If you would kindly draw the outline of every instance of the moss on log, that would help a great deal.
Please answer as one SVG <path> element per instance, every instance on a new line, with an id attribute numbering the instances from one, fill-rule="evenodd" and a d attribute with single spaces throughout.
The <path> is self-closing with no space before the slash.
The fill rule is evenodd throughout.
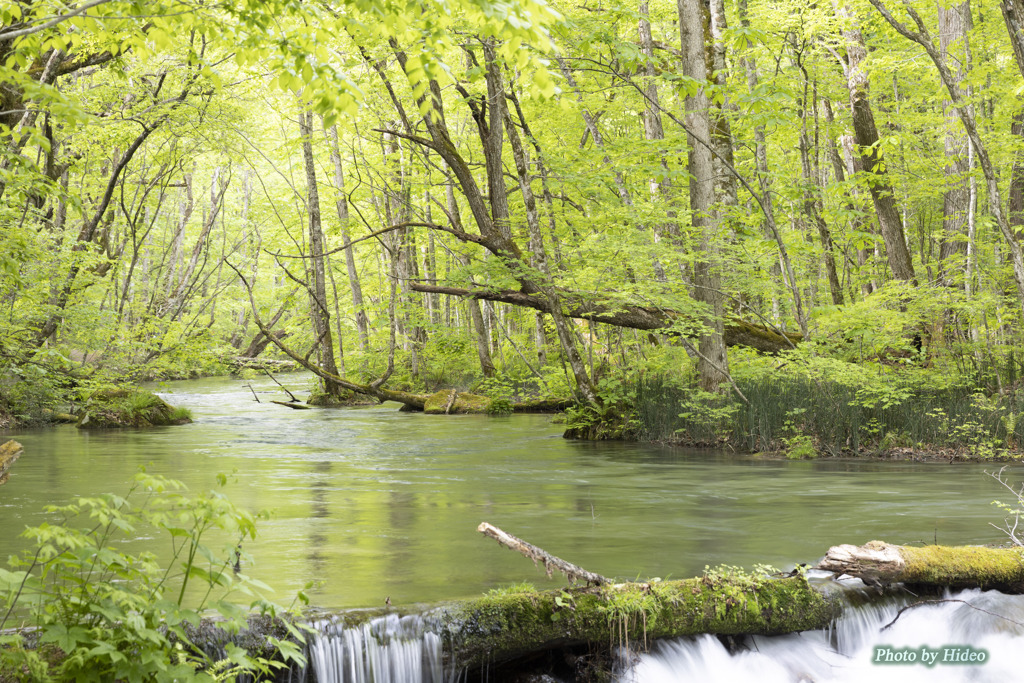
<path id="1" fill-rule="evenodd" d="M 676 324 L 683 322 L 685 328 L 693 328 L 694 319 L 688 315 L 674 311 L 622 302 L 612 304 L 596 301 L 583 294 L 559 289 L 559 297 L 563 304 L 562 314 L 572 318 L 591 320 L 619 327 L 670 334 L 678 334 Z M 777 331 L 736 318 L 726 320 L 723 336 L 726 346 L 748 346 L 764 353 L 775 354 L 791 348 L 802 341 L 802 335 Z M 518 291 L 474 290 L 433 285 L 420 282 L 409 282 L 411 289 L 423 293 L 435 293 L 465 298 L 497 301 L 529 308 L 551 314 L 551 302 L 545 297 Z"/>
<path id="2" fill-rule="evenodd" d="M 839 603 L 811 588 L 803 577 L 773 578 L 726 574 L 678 581 L 618 584 L 603 587 L 560 591 L 499 592 L 448 606 L 444 613 L 448 641 L 446 649 L 460 667 L 477 668 L 552 648 L 588 644 L 603 647 L 650 642 L 649 639 L 702 634 L 780 634 L 827 627 L 839 613 Z"/>
<path id="3" fill-rule="evenodd" d="M 174 408 L 150 392 L 134 389 L 109 388 L 98 390 L 88 399 L 77 425 L 78 429 L 102 429 L 132 427 L 144 427 L 178 425 L 192 422 L 188 409 Z"/>
<path id="4" fill-rule="evenodd" d="M 0 486 L 9 480 L 9 469 L 18 458 L 22 455 L 23 449 L 22 445 L 18 442 L 13 440 L 8 440 L 0 446 Z"/>
<path id="5" fill-rule="evenodd" d="M 561 412 L 577 404 L 575 400 L 568 398 L 540 398 L 538 399 L 530 399 L 514 403 L 512 407 L 514 413 L 548 413 Z"/>
<path id="6" fill-rule="evenodd" d="M 991 548 L 975 546 L 936 546 L 914 547 L 893 545 L 880 541 L 872 541 L 862 546 L 842 545 L 831 547 L 817 568 L 860 578 L 870 583 L 901 583 L 925 586 L 948 587 L 952 589 L 976 588 L 999 590 L 1006 593 L 1024 593 L 1024 548 Z"/>
<path id="7" fill-rule="evenodd" d="M 485 396 L 451 390 L 442 390 L 428 396 L 423 405 L 423 411 L 428 414 L 454 414 L 487 413 L 491 403 L 491 399 Z"/>

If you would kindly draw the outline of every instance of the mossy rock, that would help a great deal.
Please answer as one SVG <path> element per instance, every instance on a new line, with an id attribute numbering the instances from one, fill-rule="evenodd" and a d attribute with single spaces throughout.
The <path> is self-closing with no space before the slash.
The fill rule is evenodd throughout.
<path id="1" fill-rule="evenodd" d="M 454 400 L 447 414 L 480 414 L 487 413 L 492 401 L 489 397 L 469 393 L 457 392 Z M 444 414 L 452 396 L 452 390 L 443 390 L 430 395 L 424 403 L 424 412 L 430 414 Z"/>
<path id="2" fill-rule="evenodd" d="M 88 399 L 77 424 L 78 429 L 107 429 L 114 428 L 164 426 L 185 424 L 191 422 L 191 415 L 187 409 L 172 407 L 160 398 L 150 392 L 135 389 L 105 388 L 97 391 Z"/>

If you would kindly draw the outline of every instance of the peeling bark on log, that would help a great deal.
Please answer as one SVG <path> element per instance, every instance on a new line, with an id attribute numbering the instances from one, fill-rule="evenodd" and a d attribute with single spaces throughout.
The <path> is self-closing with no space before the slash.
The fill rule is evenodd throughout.
<path id="1" fill-rule="evenodd" d="M 9 470 L 12 465 L 23 453 L 23 446 L 18 442 L 11 439 L 0 445 L 0 486 L 9 480 Z"/>
<path id="2" fill-rule="evenodd" d="M 606 305 L 589 301 L 577 294 L 565 293 L 558 297 L 563 304 L 563 313 L 568 317 L 591 320 L 619 327 L 670 334 L 679 334 L 671 328 L 674 323 L 694 323 L 695 321 L 677 312 L 648 307 L 615 303 Z M 803 340 L 802 335 L 794 333 L 783 334 L 739 319 L 731 319 L 726 322 L 724 337 L 727 346 L 743 345 L 765 353 L 776 353 L 792 348 Z M 547 298 L 516 291 L 497 291 L 475 290 L 430 285 L 411 281 L 410 288 L 423 293 L 436 293 L 465 298 L 496 301 L 529 308 L 551 314 L 551 305 Z"/>
<path id="3" fill-rule="evenodd" d="M 482 522 L 478 527 L 477 531 L 497 541 L 501 544 L 520 553 L 529 559 L 533 560 L 534 564 L 541 562 L 548 577 L 552 577 L 552 569 L 557 569 L 565 575 L 571 583 L 575 583 L 579 580 L 583 580 L 589 585 L 607 585 L 612 583 L 609 579 L 554 556 L 540 548 L 502 530 L 486 522 Z"/>
<path id="4" fill-rule="evenodd" d="M 889 544 L 881 541 L 872 541 L 862 546 L 842 545 L 831 547 L 816 568 L 862 579 L 869 583 L 902 583 L 921 586 L 947 587 L 951 589 L 979 588 L 987 590 L 993 589 L 1015 594 L 1024 593 L 1024 548 L 990 548 L 974 546 L 949 547 L 941 546 L 909 547 Z"/>

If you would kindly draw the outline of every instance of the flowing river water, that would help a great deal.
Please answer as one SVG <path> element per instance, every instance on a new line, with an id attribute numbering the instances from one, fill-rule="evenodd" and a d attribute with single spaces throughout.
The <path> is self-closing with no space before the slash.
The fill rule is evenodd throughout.
<path id="1" fill-rule="evenodd" d="M 491 588 L 525 580 L 545 589 L 563 584 L 475 532 L 485 520 L 592 571 L 620 578 L 683 578 L 700 574 L 706 566 L 813 563 L 831 545 L 881 539 L 895 543 L 979 544 L 1003 539 L 989 523 L 1002 521 L 991 501 L 1008 497 L 980 464 L 853 461 L 787 461 L 632 443 L 566 441 L 547 415 L 437 416 L 398 412 L 396 404 L 340 409 L 293 410 L 268 402 L 286 397 L 271 380 L 212 379 L 166 383 L 155 388 L 173 405 L 192 409 L 194 423 L 170 428 L 82 432 L 70 426 L 9 433 L 26 447 L 0 494 L 0 558 L 26 547 L 18 532 L 48 519 L 43 506 L 103 492 L 125 493 L 138 467 L 184 481 L 193 491 L 213 487 L 218 472 L 230 475 L 226 494 L 243 509 L 272 511 L 245 549 L 253 560 L 247 572 L 277 587 L 280 603 L 309 581 L 317 582 L 309 594 L 314 605 L 330 608 L 382 606 L 387 597 L 396 606 L 476 595 Z M 664 680 L 664 662 L 710 661 L 728 654 L 696 641 L 645 658 L 629 671 L 645 680 Z M 284 385 L 303 396 L 309 381 L 305 375 L 281 375 Z M 1024 480 L 1024 467 L 1016 465 L 1006 471 L 1012 481 Z M 696 672 L 690 680 L 712 680 Z M 960 672 L 996 671 L 978 667 Z"/>

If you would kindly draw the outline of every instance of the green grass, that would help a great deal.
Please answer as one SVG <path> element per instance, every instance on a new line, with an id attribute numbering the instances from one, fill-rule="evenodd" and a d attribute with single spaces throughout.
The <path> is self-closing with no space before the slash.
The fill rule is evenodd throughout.
<path id="1" fill-rule="evenodd" d="M 1015 395 L 987 396 L 970 387 L 957 387 L 941 390 L 905 390 L 895 399 L 891 396 L 880 399 L 868 396 L 856 387 L 829 381 L 814 381 L 804 377 L 784 375 L 778 378 L 737 380 L 737 384 L 750 403 L 744 405 L 733 392 L 722 396 L 702 394 L 695 388 L 662 376 L 645 377 L 635 386 L 640 438 L 647 440 L 681 441 L 712 446 L 724 442 L 744 451 L 791 451 L 792 440 L 802 436 L 811 437 L 818 452 L 831 455 L 890 450 L 899 446 L 924 450 L 950 449 L 971 457 L 987 457 L 1004 451 L 1019 452 L 1024 442 L 1024 398 Z"/>

